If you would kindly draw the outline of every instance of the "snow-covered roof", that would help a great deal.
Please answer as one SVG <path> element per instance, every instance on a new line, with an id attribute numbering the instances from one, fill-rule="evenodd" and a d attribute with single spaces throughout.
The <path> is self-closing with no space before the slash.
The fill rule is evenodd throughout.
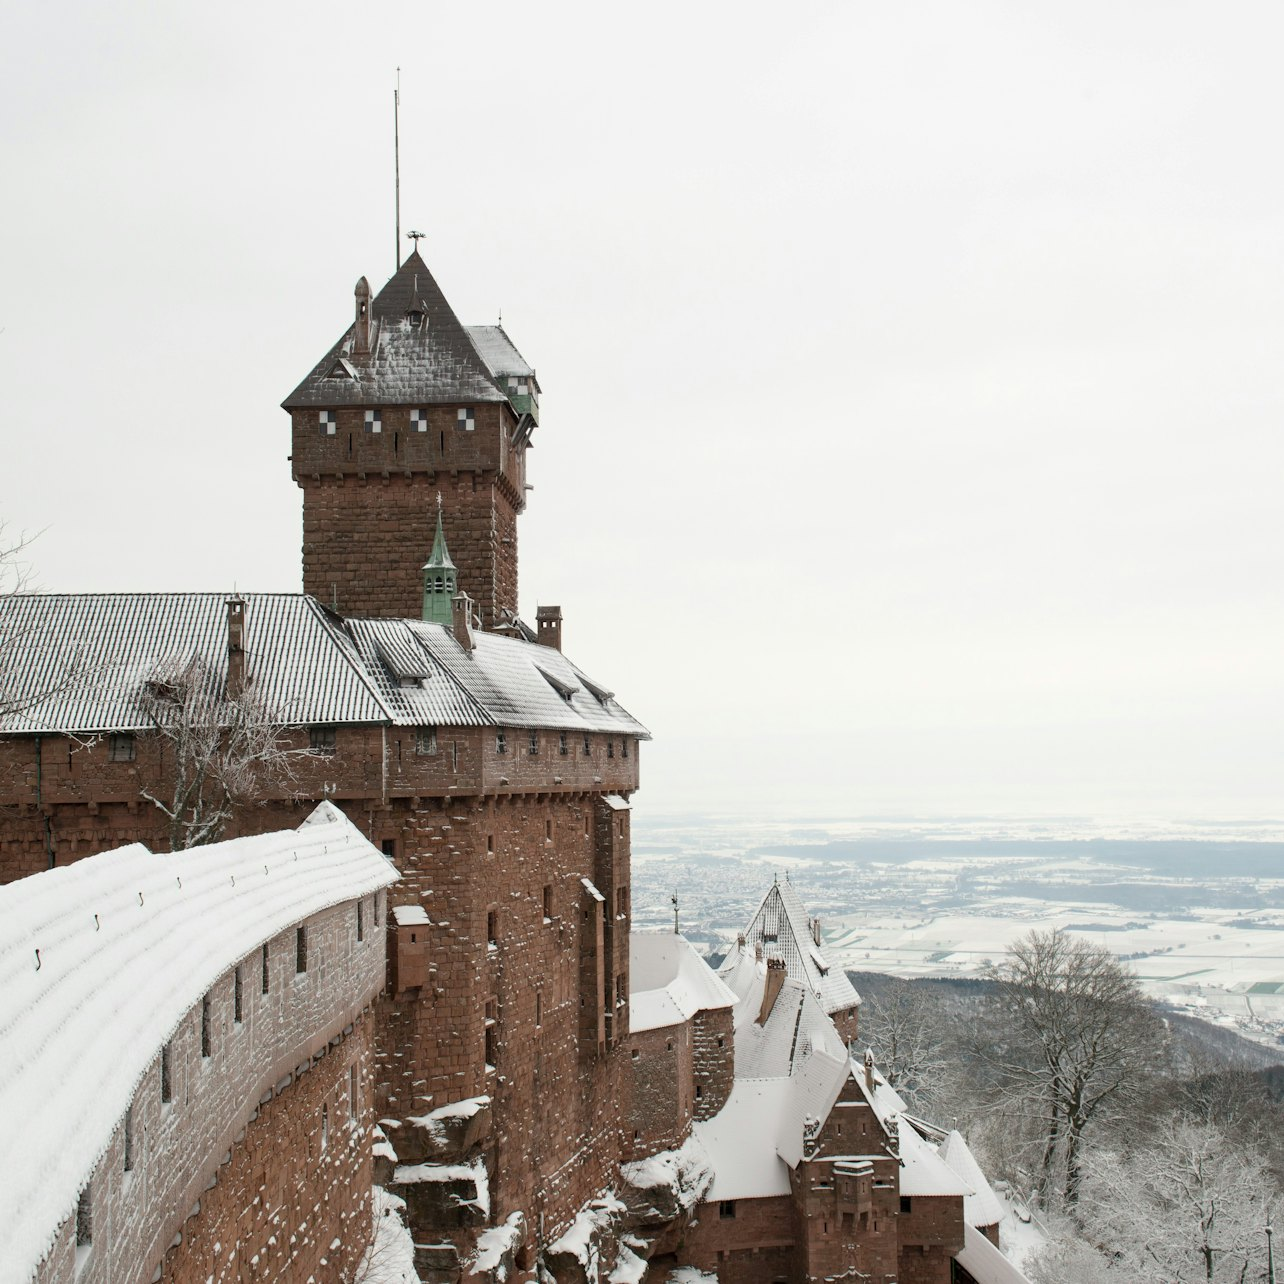
<path id="1" fill-rule="evenodd" d="M 899 1150 L 902 1167 L 899 1186 L 901 1196 L 942 1197 L 965 1197 L 974 1193 L 972 1188 L 941 1158 L 935 1149 L 910 1125 L 902 1121 L 899 1131 Z"/>
<path id="2" fill-rule="evenodd" d="M 464 327 L 476 349 L 492 373 L 496 377 L 512 375 L 522 377 L 533 378 L 534 370 L 525 360 L 500 325 L 476 325 Z"/>
<path id="3" fill-rule="evenodd" d="M 46 698 L 0 720 L 0 732 L 141 730 L 153 725 L 144 705 L 145 684 L 159 673 L 173 672 L 197 657 L 220 684 L 227 675 L 229 593 L 108 593 L 104 594 L 29 594 L 0 597 L 0 638 L 6 641 L 0 678 L 0 694 L 25 705 L 26 698 L 49 692 Z M 245 593 L 244 642 L 248 666 L 263 706 L 293 724 L 385 721 L 388 714 L 337 619 L 311 598 L 296 594 Z"/>
<path id="4" fill-rule="evenodd" d="M 791 1083 L 787 1078 L 751 1079 L 737 1076 L 727 1101 L 722 1110 L 710 1119 L 692 1123 L 692 1131 L 708 1154 L 715 1177 L 704 1199 L 711 1201 L 770 1197 L 790 1194 L 789 1168 L 777 1152 L 774 1122 L 790 1110 Z"/>
<path id="5" fill-rule="evenodd" d="M 981 1227 L 997 1224 L 1004 1217 L 1004 1209 L 962 1136 L 957 1130 L 952 1130 L 939 1145 L 938 1154 L 961 1179 L 973 1190 L 964 1200 L 964 1218 L 970 1226 Z"/>
<path id="6" fill-rule="evenodd" d="M 405 406 L 505 401 L 488 363 L 451 308 L 421 256 L 414 251 L 370 303 L 369 356 L 354 352 L 355 326 L 350 326 L 282 405 L 287 407 L 395 404 Z M 426 313 L 423 325 L 412 326 L 406 314 L 416 297 Z"/>
<path id="7" fill-rule="evenodd" d="M 975 1280 L 977 1284 L 1029 1284 L 1028 1278 L 979 1231 L 969 1224 L 964 1225 L 964 1248 L 955 1255 L 955 1259 Z"/>
<path id="8" fill-rule="evenodd" d="M 246 594 L 243 619 L 246 668 L 264 708 L 283 724 L 389 723 L 407 726 L 513 726 L 614 733 L 625 737 L 650 738 L 646 728 L 554 648 L 495 633 L 476 632 L 474 651 L 465 651 L 447 627 L 416 620 L 341 620 L 310 596 L 285 594 Z M 1 696 L 21 710 L 0 718 L 0 733 L 139 731 L 153 726 L 145 704 L 146 683 L 198 659 L 217 688 L 226 680 L 228 647 L 227 594 L 207 593 L 124 594 L 0 596 Z"/>
<path id="9" fill-rule="evenodd" d="M 332 804 L 321 803 L 299 829 L 238 839 L 174 854 L 156 855 L 137 843 L 0 886 L 0 1116 L 5 1122 L 5 1163 L 0 1170 L 0 1225 L 6 1227 L 0 1281 L 28 1281 L 51 1246 L 56 1229 L 75 1211 L 79 1194 L 108 1145 L 147 1068 L 184 1018 L 221 975 L 264 943 L 310 915 L 387 887 L 399 878 L 392 866 Z"/>
<path id="10" fill-rule="evenodd" d="M 790 977 L 808 986 L 820 999 L 827 1014 L 859 1006 L 861 998 L 841 967 L 831 967 L 822 947 L 815 943 L 811 929 L 812 921 L 791 883 L 787 881 L 774 883 L 768 890 L 744 934 L 749 949 L 760 942 L 766 957 L 783 958 Z"/>
<path id="11" fill-rule="evenodd" d="M 630 937 L 630 980 L 629 1029 L 637 1032 L 679 1024 L 689 1019 L 698 1011 L 732 1007 L 737 997 L 715 974 L 682 936 L 674 933 L 647 933 L 631 932 Z"/>
<path id="12" fill-rule="evenodd" d="M 347 620 L 346 627 L 395 725 L 495 725 L 606 732 L 649 739 L 649 732 L 598 685 L 590 680 L 555 648 L 496 633 L 474 632 L 474 650 L 466 651 L 446 626 L 422 620 Z M 394 665 L 406 668 L 409 657 L 415 660 L 412 685 L 404 685 Z M 416 671 L 422 666 L 430 676 L 419 679 Z"/>

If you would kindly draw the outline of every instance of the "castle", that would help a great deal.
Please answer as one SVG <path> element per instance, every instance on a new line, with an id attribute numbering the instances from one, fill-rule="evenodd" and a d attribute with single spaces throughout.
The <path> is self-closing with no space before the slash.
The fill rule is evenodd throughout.
<path id="1" fill-rule="evenodd" d="M 321 800 L 332 804 L 395 865 L 400 881 L 388 892 L 386 985 L 373 1009 L 375 1178 L 404 1198 L 423 1280 L 571 1278 L 656 1278 L 692 1266 L 731 1284 L 853 1277 L 908 1284 L 993 1279 L 963 1203 L 985 1195 L 946 1161 L 967 1147 L 912 1124 L 874 1068 L 852 1063 L 859 997 L 825 961 L 820 932 L 789 889 L 773 887 L 719 980 L 679 939 L 630 938 L 630 818 L 646 727 L 563 654 L 561 609 L 542 606 L 533 629 L 517 616 L 517 518 L 526 503 L 526 459 L 539 418 L 539 381 L 500 326 L 463 327 L 416 249 L 379 293 L 358 281 L 351 324 L 283 404 L 291 416 L 293 477 L 303 492 L 303 594 L 123 594 L 15 596 L 0 602 L 0 643 L 11 641 L 8 684 L 0 690 L 0 879 L 12 880 L 132 842 L 165 851 L 176 831 L 157 802 L 182 760 L 156 709 L 186 674 L 210 689 L 210 709 L 241 708 L 249 692 L 291 757 L 289 773 L 260 778 L 253 806 L 239 806 L 220 828 L 228 836 L 294 829 Z"/>

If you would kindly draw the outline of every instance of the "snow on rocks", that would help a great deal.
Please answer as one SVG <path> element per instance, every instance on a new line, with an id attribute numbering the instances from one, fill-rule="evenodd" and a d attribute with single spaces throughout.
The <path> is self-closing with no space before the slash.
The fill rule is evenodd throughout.
<path id="1" fill-rule="evenodd" d="M 647 1158 L 622 1165 L 620 1172 L 624 1183 L 623 1198 L 632 1220 L 643 1224 L 670 1220 L 690 1213 L 704 1198 L 715 1178 L 707 1152 L 695 1136 L 689 1136 L 680 1149 L 666 1151 Z"/>
<path id="2" fill-rule="evenodd" d="M 404 1220 L 405 1202 L 376 1184 L 373 1190 L 373 1232 L 371 1242 L 360 1262 L 356 1275 L 361 1284 L 418 1284 L 419 1277 L 415 1269 L 413 1240 Z"/>
<path id="3" fill-rule="evenodd" d="M 607 1249 L 613 1240 L 620 1222 L 627 1211 L 626 1206 L 612 1194 L 608 1193 L 591 1202 L 579 1212 L 566 1231 L 545 1248 L 544 1261 L 547 1269 L 559 1284 L 594 1284 L 601 1279 Z"/>
<path id="4" fill-rule="evenodd" d="M 424 1115 L 410 1116 L 406 1121 L 407 1126 L 399 1141 L 400 1153 L 408 1162 L 460 1160 L 489 1133 L 491 1124 L 491 1097 L 479 1096 L 440 1107 Z"/>
<path id="5" fill-rule="evenodd" d="M 520 1212 L 514 1212 L 502 1225 L 486 1229 L 477 1237 L 474 1257 L 465 1276 L 465 1280 L 492 1281 L 496 1284 L 503 1284 L 516 1269 L 515 1258 L 525 1240 L 526 1229 L 524 1215 Z"/>

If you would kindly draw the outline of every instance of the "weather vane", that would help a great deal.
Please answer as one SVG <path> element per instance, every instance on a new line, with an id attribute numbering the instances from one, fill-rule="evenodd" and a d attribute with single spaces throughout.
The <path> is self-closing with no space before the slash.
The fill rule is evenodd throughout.
<path id="1" fill-rule="evenodd" d="M 425 233 L 415 230 L 407 232 L 407 238 L 415 242 L 415 248 L 417 252 L 417 243 L 419 239 L 423 239 L 426 235 Z"/>
<path id="2" fill-rule="evenodd" d="M 679 903 L 675 892 L 670 898 L 673 906 L 674 918 L 674 933 L 679 935 Z"/>

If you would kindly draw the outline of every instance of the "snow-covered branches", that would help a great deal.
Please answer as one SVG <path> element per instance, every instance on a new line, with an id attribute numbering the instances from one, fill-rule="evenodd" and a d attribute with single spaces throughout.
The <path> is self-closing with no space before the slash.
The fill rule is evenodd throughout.
<path id="1" fill-rule="evenodd" d="M 1060 1184 L 1069 1207 L 1078 1201 L 1082 1180 L 1083 1132 L 1103 1108 L 1137 1092 L 1164 1036 L 1164 1027 L 1132 976 L 1108 950 L 1064 933 L 1032 931 L 1013 945 L 1006 961 L 994 970 L 995 1000 L 1004 1020 L 1004 1037 L 981 1053 L 999 1076 L 1007 1093 L 1021 1096 L 1039 1111 L 1044 1120 L 1038 1181 L 1046 1200 Z"/>
<path id="2" fill-rule="evenodd" d="M 956 1051 L 949 1046 L 950 1025 L 938 997 L 922 985 L 898 977 L 878 992 L 869 995 L 863 1012 L 862 1035 L 874 1051 L 876 1061 L 887 1079 L 912 1109 L 919 1110 L 930 1108 L 956 1058 Z"/>
<path id="3" fill-rule="evenodd" d="M 280 711 L 267 708 L 251 686 L 231 694 L 203 661 L 196 657 L 184 665 L 156 672 L 145 686 L 144 703 L 155 730 L 164 743 L 160 764 L 164 788 L 142 792 L 168 819 L 171 850 L 180 850 L 219 840 L 236 807 L 261 803 L 267 790 L 279 791 L 294 782 L 293 761 L 309 751 L 290 748 L 283 737 L 285 719 Z"/>

